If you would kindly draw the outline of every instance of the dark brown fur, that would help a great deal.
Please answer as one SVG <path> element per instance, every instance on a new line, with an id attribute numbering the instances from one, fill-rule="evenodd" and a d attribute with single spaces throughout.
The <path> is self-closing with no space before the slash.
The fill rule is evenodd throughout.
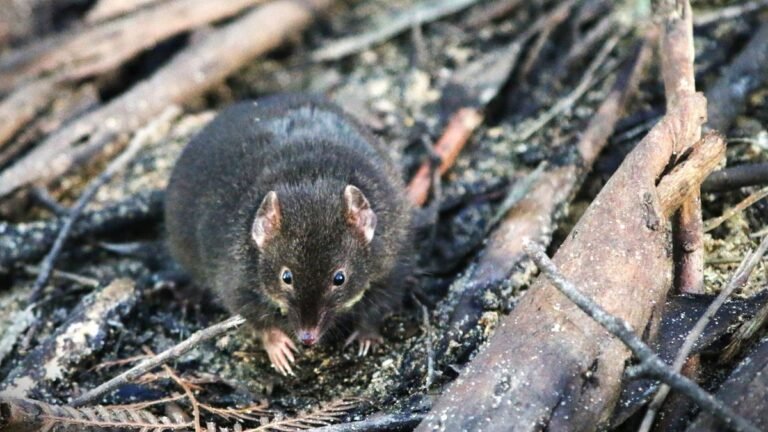
<path id="1" fill-rule="evenodd" d="M 180 156 L 169 183 L 166 201 L 166 222 L 171 252 L 199 284 L 212 288 L 232 312 L 242 314 L 258 330 L 277 327 L 294 335 L 299 329 L 317 325 L 321 334 L 344 316 L 352 317 L 359 332 L 375 335 L 382 319 L 401 304 L 408 265 L 411 261 L 409 228 L 410 213 L 400 176 L 377 139 L 333 104 L 321 98 L 302 95 L 285 95 L 236 104 L 224 110 L 192 140 Z M 369 243 L 352 227 L 355 217 L 350 215 L 343 196 L 346 185 L 354 185 L 366 196 L 377 222 L 373 238 Z M 259 249 L 251 233 L 256 213 L 269 190 L 275 191 L 279 202 L 275 233 Z M 333 289 L 331 282 L 335 269 L 346 267 L 347 283 L 340 289 Z M 295 281 L 289 293 L 280 284 L 280 271 L 284 267 L 291 269 Z M 361 300 L 348 310 L 342 306 L 363 293 Z"/>

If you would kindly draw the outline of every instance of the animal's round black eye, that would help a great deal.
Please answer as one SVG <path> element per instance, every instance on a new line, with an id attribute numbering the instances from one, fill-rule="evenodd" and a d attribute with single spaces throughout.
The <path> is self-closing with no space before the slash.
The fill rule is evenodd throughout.
<path id="1" fill-rule="evenodd" d="M 339 271 L 337 272 L 336 272 L 333 278 L 333 284 L 336 286 L 341 286 L 345 281 L 345 276 L 343 271 Z"/>
<path id="2" fill-rule="evenodd" d="M 284 283 L 288 285 L 291 285 L 293 281 L 293 276 L 291 271 L 287 269 L 283 271 L 281 278 Z"/>

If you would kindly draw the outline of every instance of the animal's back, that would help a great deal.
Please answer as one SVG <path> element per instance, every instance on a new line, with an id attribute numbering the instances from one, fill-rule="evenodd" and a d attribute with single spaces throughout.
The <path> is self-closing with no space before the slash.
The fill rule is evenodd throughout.
<path id="1" fill-rule="evenodd" d="M 248 241 L 254 214 L 263 196 L 275 187 L 301 183 L 314 179 L 337 181 L 340 185 L 356 183 L 371 200 L 383 226 L 393 230 L 404 230 L 405 203 L 391 199 L 402 186 L 400 177 L 376 138 L 335 106 L 320 98 L 303 95 L 284 95 L 234 104 L 225 109 L 189 143 L 180 156 L 170 180 L 166 200 L 166 224 L 172 253 L 197 280 L 212 287 L 222 271 L 230 272 L 235 280 L 239 271 L 232 257 L 253 250 Z M 305 217 L 316 217 L 310 208 Z"/>

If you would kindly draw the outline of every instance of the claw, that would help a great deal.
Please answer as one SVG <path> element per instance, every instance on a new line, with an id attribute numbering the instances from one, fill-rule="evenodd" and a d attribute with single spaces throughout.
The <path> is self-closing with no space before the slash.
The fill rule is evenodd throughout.
<path id="1" fill-rule="evenodd" d="M 344 346 L 345 348 L 355 341 L 359 344 L 357 353 L 358 357 L 364 357 L 368 355 L 368 353 L 372 351 L 372 347 L 381 343 L 383 343 L 383 338 L 377 333 L 363 333 L 355 330 L 345 342 Z"/>
<path id="2" fill-rule="evenodd" d="M 275 328 L 271 328 L 263 332 L 262 337 L 262 341 L 264 348 L 267 352 L 269 358 L 273 368 L 284 376 L 288 375 L 295 376 L 293 371 L 291 365 L 295 363 L 295 358 L 292 351 L 299 352 L 291 339 L 283 332 L 279 329 Z"/>

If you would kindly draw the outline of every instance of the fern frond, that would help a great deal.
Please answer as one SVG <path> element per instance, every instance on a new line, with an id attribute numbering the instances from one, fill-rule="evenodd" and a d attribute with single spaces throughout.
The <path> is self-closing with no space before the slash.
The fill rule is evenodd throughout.
<path id="1" fill-rule="evenodd" d="M 103 406 L 95 406 L 80 408 L 52 405 L 30 399 L 10 398 L 0 398 L 0 410 L 3 414 L 0 418 L 0 429 L 37 430 L 41 432 L 97 431 L 110 430 L 121 430 L 125 431 L 136 430 L 144 432 L 162 432 L 180 430 L 187 430 L 193 424 L 179 419 L 173 420 L 164 416 L 159 417 L 146 410 Z"/>
<path id="2" fill-rule="evenodd" d="M 260 422 L 263 417 L 274 416 L 275 412 L 267 408 L 268 404 L 265 402 L 261 402 L 240 408 L 220 408 L 205 404 L 200 403 L 200 408 L 211 413 L 228 420 L 235 420 L 256 422 Z"/>
<path id="3" fill-rule="evenodd" d="M 318 427 L 327 426 L 338 422 L 351 411 L 359 407 L 366 400 L 359 398 L 342 398 L 323 405 L 306 413 L 302 413 L 294 417 L 286 418 L 275 418 L 270 422 L 243 432 L 292 432 L 301 431 Z"/>

